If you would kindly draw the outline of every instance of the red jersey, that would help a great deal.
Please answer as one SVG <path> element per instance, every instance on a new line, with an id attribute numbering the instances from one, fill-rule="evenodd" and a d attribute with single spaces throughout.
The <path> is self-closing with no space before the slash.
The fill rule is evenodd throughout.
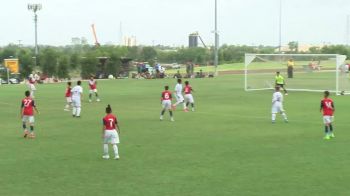
<path id="1" fill-rule="evenodd" d="M 107 114 L 103 119 L 103 125 L 105 126 L 105 130 L 115 130 L 116 128 L 117 121 L 116 117 L 112 114 Z"/>
<path id="2" fill-rule="evenodd" d="M 334 110 L 334 104 L 332 99 L 328 98 L 323 98 L 325 99 L 321 100 L 321 110 L 323 110 L 323 116 L 333 116 Z"/>
<path id="3" fill-rule="evenodd" d="M 33 109 L 35 106 L 34 100 L 30 99 L 32 98 L 27 97 L 23 99 L 21 105 L 22 110 L 23 108 L 23 115 L 32 116 L 33 116 L 34 112 L 33 114 Z"/>
<path id="4" fill-rule="evenodd" d="M 191 94 L 192 90 L 192 87 L 190 85 L 186 85 L 188 86 L 185 86 L 184 91 L 185 94 Z"/>
<path id="5" fill-rule="evenodd" d="M 31 84 L 35 84 L 35 79 L 33 78 L 29 78 L 29 83 Z"/>
<path id="6" fill-rule="evenodd" d="M 71 97 L 71 87 L 67 87 L 65 95 L 65 97 Z"/>
<path id="7" fill-rule="evenodd" d="M 89 80 L 89 86 L 91 90 L 97 89 L 96 88 L 96 80 Z"/>
<path id="8" fill-rule="evenodd" d="M 161 99 L 164 100 L 172 100 L 172 93 L 170 91 L 166 90 L 162 92 Z"/>

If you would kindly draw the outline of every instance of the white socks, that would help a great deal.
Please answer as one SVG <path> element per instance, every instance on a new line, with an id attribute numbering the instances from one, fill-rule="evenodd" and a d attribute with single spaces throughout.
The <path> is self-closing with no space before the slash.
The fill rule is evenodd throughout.
<path id="1" fill-rule="evenodd" d="M 80 116 L 81 108 L 82 107 L 77 107 L 76 112 L 76 116 Z"/>
<path id="2" fill-rule="evenodd" d="M 105 156 L 109 156 L 108 151 L 108 144 L 103 144 L 103 155 Z M 112 146 L 115 156 L 115 157 L 119 157 L 119 155 L 118 148 L 116 144 L 113 144 Z"/>
<path id="3" fill-rule="evenodd" d="M 276 114 L 274 113 L 272 113 L 272 121 L 275 121 L 276 119 Z"/>
<path id="4" fill-rule="evenodd" d="M 103 147 L 103 153 L 104 155 L 108 155 L 108 144 L 104 144 Z"/>
<path id="5" fill-rule="evenodd" d="M 114 151 L 115 157 L 119 156 L 118 148 L 116 144 L 113 144 L 112 146 Z"/>
<path id="6" fill-rule="evenodd" d="M 286 113 L 283 112 L 281 115 L 283 116 L 284 120 L 287 120 L 287 116 Z"/>
<path id="7" fill-rule="evenodd" d="M 285 112 L 282 112 L 281 114 L 285 121 L 286 119 L 287 121 L 287 116 Z M 272 121 L 275 121 L 276 119 L 276 114 L 274 113 L 272 113 Z"/>
<path id="8" fill-rule="evenodd" d="M 76 116 L 77 110 L 77 108 L 75 107 L 73 107 L 72 112 L 73 116 Z"/>

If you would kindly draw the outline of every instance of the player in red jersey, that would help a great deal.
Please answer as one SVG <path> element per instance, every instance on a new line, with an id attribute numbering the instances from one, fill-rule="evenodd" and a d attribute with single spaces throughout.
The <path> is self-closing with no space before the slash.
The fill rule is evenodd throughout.
<path id="1" fill-rule="evenodd" d="M 89 88 L 90 86 L 89 95 L 89 102 L 93 101 L 92 100 L 92 94 L 95 93 L 96 99 L 96 101 L 100 102 L 98 101 L 100 101 L 97 91 L 97 87 L 96 89 L 97 81 L 93 78 L 95 77 L 91 76 L 89 82 Z"/>
<path id="2" fill-rule="evenodd" d="M 22 100 L 21 104 L 21 108 L 20 115 L 21 116 L 24 133 L 24 137 L 25 139 L 28 135 L 29 138 L 35 138 L 34 129 L 34 110 L 33 110 L 34 108 L 36 112 L 39 113 L 37 109 L 33 99 L 31 97 L 30 91 L 25 91 L 25 95 L 26 97 Z M 29 123 L 30 127 L 30 131 L 27 130 L 27 123 Z"/>
<path id="3" fill-rule="evenodd" d="M 104 141 L 103 148 L 104 153 L 103 155 L 103 159 L 109 159 L 108 147 L 108 143 L 112 145 L 114 151 L 115 157 L 114 159 L 118 160 L 120 158 L 119 156 L 117 144 L 119 144 L 120 143 L 119 138 L 120 130 L 116 116 L 112 114 L 112 109 L 110 105 L 108 105 L 105 111 L 106 111 L 106 115 L 103 119 L 102 138 L 103 136 Z"/>
<path id="4" fill-rule="evenodd" d="M 323 121 L 325 125 L 325 135 L 324 139 L 326 139 L 327 140 L 335 137 L 333 131 L 332 120 L 333 122 L 333 114 L 335 110 L 334 103 L 332 99 L 328 97 L 330 95 L 329 91 L 325 91 L 324 94 L 324 98 L 321 102 L 320 112 L 323 112 Z"/>
<path id="5" fill-rule="evenodd" d="M 168 110 L 171 118 L 171 121 L 174 121 L 173 114 L 171 109 L 172 105 L 171 102 L 172 98 L 172 94 L 169 90 L 169 86 L 165 86 L 165 91 L 162 92 L 161 96 L 162 112 L 161 110 L 160 120 L 163 120 L 163 116 L 166 110 Z"/>
<path id="6" fill-rule="evenodd" d="M 190 103 L 191 104 L 192 110 L 192 111 L 196 110 L 194 108 L 194 100 L 192 95 L 192 91 L 194 91 L 191 86 L 190 86 L 188 81 L 185 81 L 185 86 L 183 92 L 184 90 L 185 96 L 186 107 L 185 111 L 188 111 L 188 107 Z"/>
<path id="7" fill-rule="evenodd" d="M 67 86 L 65 94 L 66 102 L 65 108 L 64 111 L 70 111 L 70 109 L 72 105 L 71 90 L 72 89 L 71 86 L 71 82 L 67 82 Z"/>

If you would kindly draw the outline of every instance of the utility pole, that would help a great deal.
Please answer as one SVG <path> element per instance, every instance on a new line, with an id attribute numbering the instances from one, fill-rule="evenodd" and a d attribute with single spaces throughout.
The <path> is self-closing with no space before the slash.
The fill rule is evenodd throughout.
<path id="1" fill-rule="evenodd" d="M 40 4 L 28 4 L 28 10 L 33 11 L 34 15 L 35 31 L 35 66 L 37 66 L 38 49 L 37 38 L 37 11 L 41 10 L 42 9 L 42 5 Z"/>
<path id="2" fill-rule="evenodd" d="M 346 45 L 349 46 L 350 42 L 349 44 L 350 40 L 350 15 L 347 15 L 346 26 Z"/>
<path id="3" fill-rule="evenodd" d="M 218 73 L 217 69 L 218 67 L 218 52 L 219 42 L 219 38 L 217 26 L 217 0 L 215 0 L 215 31 L 214 29 L 215 36 L 215 40 L 214 57 L 214 61 L 215 71 L 215 75 L 219 74 Z"/>
<path id="4" fill-rule="evenodd" d="M 282 0 L 280 0 L 279 13 L 279 46 L 278 50 L 280 54 L 281 53 L 282 41 Z"/>

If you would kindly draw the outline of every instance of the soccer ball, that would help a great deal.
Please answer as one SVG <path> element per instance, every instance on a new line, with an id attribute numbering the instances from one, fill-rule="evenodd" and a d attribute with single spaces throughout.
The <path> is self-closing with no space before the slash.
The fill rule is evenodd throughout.
<path id="1" fill-rule="evenodd" d="M 110 74 L 108 77 L 108 79 L 114 79 L 114 76 Z"/>

